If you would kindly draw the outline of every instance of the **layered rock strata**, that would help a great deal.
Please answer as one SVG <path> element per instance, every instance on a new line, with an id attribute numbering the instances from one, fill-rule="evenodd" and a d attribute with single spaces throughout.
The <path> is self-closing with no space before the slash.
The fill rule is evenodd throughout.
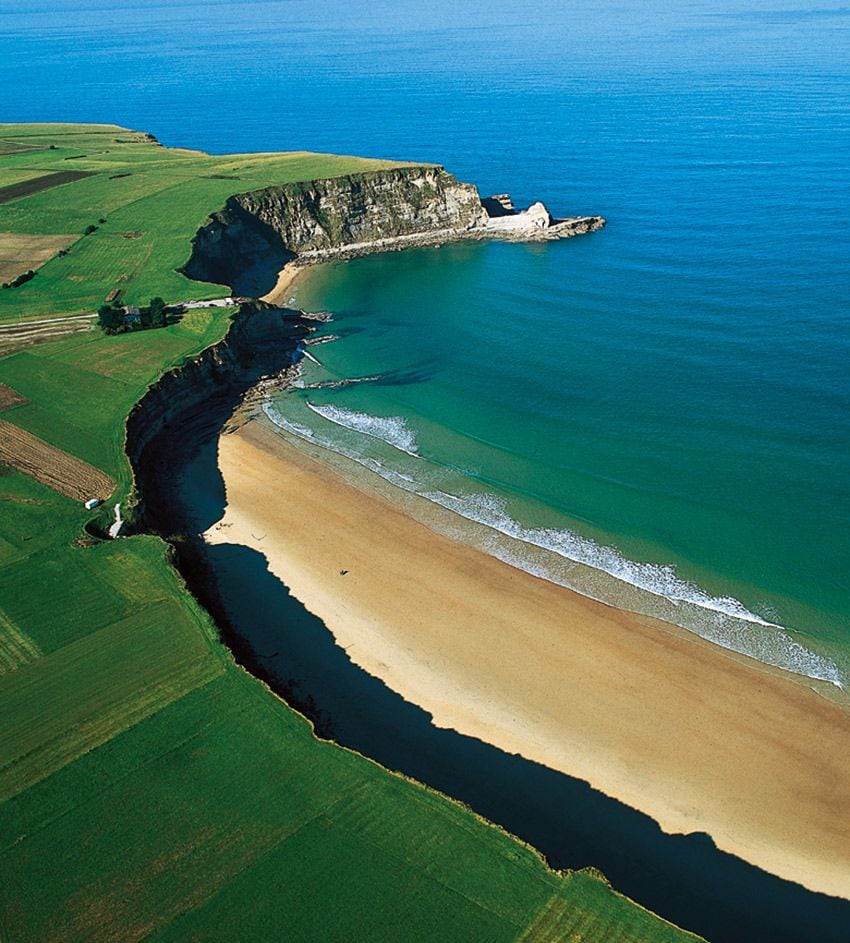
<path id="1" fill-rule="evenodd" d="M 600 229 L 606 222 L 601 216 L 589 216 L 555 220 L 541 203 L 517 214 L 507 193 L 483 201 L 474 185 L 462 183 L 439 166 L 417 165 L 276 186 L 233 196 L 195 235 L 191 258 L 183 270 L 191 278 L 249 288 L 238 293 L 262 294 L 261 288 L 269 289 L 271 276 L 294 258 L 305 263 L 358 256 L 378 252 L 464 240 L 498 238 L 516 241 L 544 241 L 564 238 Z"/>

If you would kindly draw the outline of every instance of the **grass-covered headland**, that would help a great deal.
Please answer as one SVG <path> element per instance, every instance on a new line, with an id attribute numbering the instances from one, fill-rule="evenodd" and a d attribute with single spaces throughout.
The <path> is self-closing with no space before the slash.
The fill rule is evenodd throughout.
<path id="1" fill-rule="evenodd" d="M 449 800 L 313 735 L 308 723 L 235 663 L 212 623 L 175 574 L 164 543 L 150 535 L 101 541 L 85 531 L 95 512 L 8 463 L 0 466 L 0 935 L 4 943 L 93 940 L 352 941 L 679 941 L 692 938 L 632 904 L 591 873 L 555 874 L 529 849 Z M 0 319 L 6 322 L 96 312 L 117 289 L 128 306 L 226 295 L 226 287 L 193 282 L 178 273 L 197 228 L 229 195 L 264 185 L 369 169 L 375 162 L 311 154 L 214 156 L 161 148 L 147 137 L 112 126 L 0 126 L 0 241 L 21 256 L 50 244 L 52 256 L 11 259 L 35 276 L 0 292 Z M 31 346 L 25 342 L 0 349 L 1 420 L 39 439 L 60 464 L 64 454 L 116 483 L 109 502 L 125 501 L 133 486 L 124 447 L 125 420 L 133 406 L 163 373 L 223 338 L 233 313 L 227 308 L 197 308 L 156 329 L 104 333 L 88 328 Z"/>

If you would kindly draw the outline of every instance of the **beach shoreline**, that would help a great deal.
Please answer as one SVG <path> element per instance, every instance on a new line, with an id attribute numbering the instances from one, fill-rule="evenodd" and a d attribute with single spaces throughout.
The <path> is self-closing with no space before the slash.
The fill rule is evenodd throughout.
<path id="1" fill-rule="evenodd" d="M 259 299 L 269 304 L 288 308 L 289 293 L 292 289 L 297 278 L 311 267 L 309 264 L 300 263 L 296 260 L 292 260 L 285 265 L 278 274 L 275 286 Z"/>
<path id="2" fill-rule="evenodd" d="M 430 530 L 377 493 L 342 478 L 338 472 L 284 441 L 271 423 L 263 418 L 220 440 L 219 461 L 227 493 L 226 515 L 205 534 L 209 543 L 239 543 L 263 553 L 272 572 L 324 623 L 356 664 L 432 714 L 436 725 L 456 730 L 580 779 L 654 818 L 668 833 L 706 831 L 720 848 L 781 877 L 833 896 L 850 897 L 850 839 L 843 828 L 843 814 L 850 805 L 850 715 L 806 682 L 720 648 L 671 625 L 615 609 L 549 583 Z"/>

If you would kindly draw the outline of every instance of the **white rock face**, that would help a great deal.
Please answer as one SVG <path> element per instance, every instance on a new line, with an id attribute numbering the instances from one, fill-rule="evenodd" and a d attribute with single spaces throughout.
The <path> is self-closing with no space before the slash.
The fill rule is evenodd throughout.
<path id="1" fill-rule="evenodd" d="M 527 221 L 533 228 L 540 229 L 544 229 L 548 228 L 551 222 L 551 215 L 543 203 L 538 201 L 530 206 L 522 215 L 526 217 Z"/>
<path id="2" fill-rule="evenodd" d="M 550 213 L 542 202 L 536 202 L 525 211 L 512 215 L 489 218 L 486 223 L 486 228 L 490 230 L 520 232 L 542 230 L 548 229 L 552 220 Z"/>

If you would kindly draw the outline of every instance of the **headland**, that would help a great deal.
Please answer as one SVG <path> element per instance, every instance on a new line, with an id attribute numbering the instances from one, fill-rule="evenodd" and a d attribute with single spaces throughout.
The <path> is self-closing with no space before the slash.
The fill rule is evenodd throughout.
<path id="1" fill-rule="evenodd" d="M 329 178 L 267 187 L 235 195 L 199 229 L 193 240 L 191 257 L 182 270 L 191 278 L 230 285 L 237 294 L 269 297 L 279 279 L 296 268 L 325 261 L 350 259 L 370 254 L 458 242 L 495 239 L 516 242 L 549 242 L 602 230 L 606 222 L 602 216 L 554 217 L 540 201 L 518 213 L 507 193 L 483 199 L 475 186 L 459 181 L 441 167 L 432 165 L 402 165 Z"/>

